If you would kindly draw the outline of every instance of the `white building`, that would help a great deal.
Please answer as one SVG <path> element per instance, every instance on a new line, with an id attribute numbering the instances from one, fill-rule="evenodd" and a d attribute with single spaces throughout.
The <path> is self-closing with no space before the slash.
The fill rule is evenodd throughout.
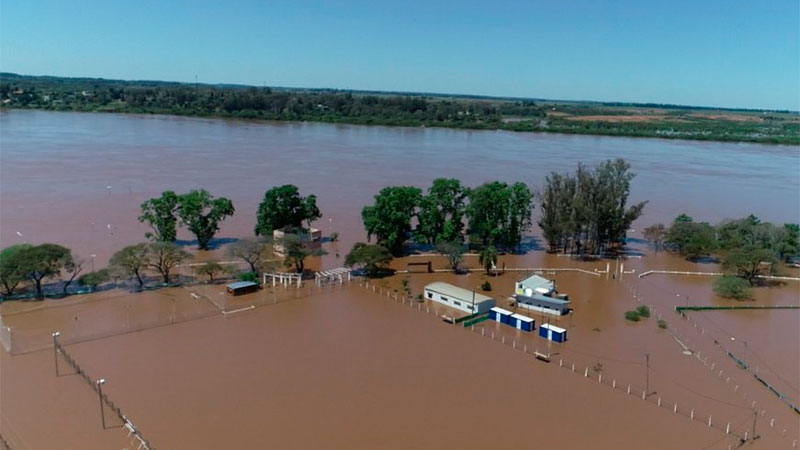
<path id="1" fill-rule="evenodd" d="M 522 295 L 530 297 L 536 295 L 551 296 L 555 291 L 555 282 L 537 275 L 533 275 L 515 283 L 515 295 Z"/>
<path id="2" fill-rule="evenodd" d="M 479 293 L 442 282 L 434 282 L 424 286 L 424 298 L 471 314 L 488 312 L 491 308 L 495 306 L 495 300 L 492 298 Z"/>

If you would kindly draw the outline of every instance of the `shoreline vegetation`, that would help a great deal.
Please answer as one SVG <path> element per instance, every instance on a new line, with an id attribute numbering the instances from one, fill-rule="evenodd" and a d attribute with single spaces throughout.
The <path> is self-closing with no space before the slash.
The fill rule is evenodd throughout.
<path id="1" fill-rule="evenodd" d="M 263 87 L 223 84 L 206 84 L 151 81 L 131 81 L 22 75 L 0 72 L 0 109 L 34 109 L 58 111 L 130 113 L 237 119 L 465 129 L 656 138 L 794 145 L 800 145 L 800 113 L 793 111 L 779 111 L 715 108 L 643 103 L 557 101 L 549 100 L 436 94 Z"/>
<path id="2" fill-rule="evenodd" d="M 511 184 L 496 181 L 469 188 L 454 178 L 436 178 L 426 191 L 414 186 L 386 186 L 373 197 L 373 203 L 364 206 L 361 214 L 368 241 L 354 243 L 343 263 L 372 279 L 394 274 L 389 263 L 420 248 L 434 250 L 446 259 L 452 273 L 464 273 L 464 255 L 469 251 L 478 256 L 480 267 L 490 276 L 497 267 L 499 253 L 519 254 L 538 249 L 523 247 L 523 236 L 533 228 L 532 210 L 538 205 L 543 215 L 537 222 L 549 252 L 562 252 L 582 259 L 624 254 L 630 224 L 642 216 L 647 201 L 629 206 L 630 182 L 635 176 L 626 160 L 616 159 L 588 168 L 580 163 L 574 173 L 550 173 L 538 189 L 519 182 Z M 209 250 L 221 222 L 237 213 L 231 199 L 214 196 L 202 188 L 183 194 L 167 191 L 142 203 L 138 221 L 149 226 L 143 237 L 149 241 L 129 245 L 115 252 L 106 267 L 97 271 L 69 248 L 53 243 L 11 245 L 0 250 L 0 301 L 29 298 L 22 290 L 34 291 L 36 299 L 45 299 L 56 288 L 61 296 L 90 292 L 102 285 L 120 286 L 122 279 L 140 292 L 154 276 L 163 287 L 182 281 L 177 268 L 196 256 L 182 248 L 176 239 L 178 226 L 186 228 L 196 236 L 197 250 Z M 692 261 L 704 260 L 718 261 L 726 275 L 714 281 L 714 293 L 723 299 L 752 300 L 752 288 L 763 285 L 762 275 L 777 275 L 784 265 L 800 258 L 800 224 L 775 225 L 751 215 L 743 219 L 725 221 L 715 226 L 681 214 L 669 225 L 658 223 L 645 228 L 642 234 L 655 253 L 666 249 Z M 310 277 L 304 261 L 327 253 L 312 237 L 312 223 L 323 217 L 314 194 L 303 196 L 294 184 L 268 188 L 257 210 L 253 237 L 243 237 L 225 242 L 225 255 L 245 266 L 244 272 L 213 259 L 202 258 L 192 271 L 199 277 L 209 281 L 234 278 L 258 283 L 260 271 L 290 271 Z M 648 316 L 644 310 L 625 315 L 632 322 Z M 69 286 L 80 286 L 79 292 L 69 292 Z M 337 241 L 332 231 L 327 240 Z"/>

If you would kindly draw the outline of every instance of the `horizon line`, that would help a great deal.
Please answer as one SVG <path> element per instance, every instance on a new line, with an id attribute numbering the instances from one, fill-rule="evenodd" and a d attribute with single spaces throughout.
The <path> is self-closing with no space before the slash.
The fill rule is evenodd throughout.
<path id="1" fill-rule="evenodd" d="M 800 114 L 800 110 L 738 107 L 730 107 L 680 104 L 639 101 L 589 100 L 568 100 L 539 97 L 509 96 L 418 91 L 377 90 L 350 88 L 320 87 L 301 87 L 270 85 L 260 85 L 224 82 L 200 82 L 147 79 L 129 79 L 77 76 L 45 75 L 35 75 L 4 71 L 0 71 L 0 82 L 7 76 L 35 78 L 47 78 L 81 80 L 92 80 L 131 83 L 153 83 L 198 86 L 241 88 L 266 88 L 282 90 L 303 91 L 329 91 L 350 93 L 410 96 L 451 97 L 455 98 L 512 101 L 527 101 L 561 103 L 585 103 L 598 104 L 606 106 L 663 107 L 676 108 L 752 112 L 766 112 Z"/>

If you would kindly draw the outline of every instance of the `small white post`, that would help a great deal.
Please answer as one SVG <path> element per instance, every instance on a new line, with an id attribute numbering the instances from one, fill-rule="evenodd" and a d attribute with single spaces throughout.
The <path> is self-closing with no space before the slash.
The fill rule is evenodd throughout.
<path id="1" fill-rule="evenodd" d="M 563 365 L 563 359 L 559 359 L 559 367 L 562 367 Z"/>
<path id="2" fill-rule="evenodd" d="M 628 385 L 627 390 L 627 394 L 630 395 L 631 391 L 631 387 L 632 386 Z"/>
<path id="3" fill-rule="evenodd" d="M 660 408 L 662 401 L 660 395 L 658 398 L 657 404 Z"/>
<path id="4" fill-rule="evenodd" d="M 674 404 L 673 413 L 677 414 L 677 410 L 678 408 L 677 403 Z"/>
<path id="5" fill-rule="evenodd" d="M 690 419 L 693 420 L 694 418 L 694 409 L 692 409 L 690 415 Z"/>
<path id="6" fill-rule="evenodd" d="M 776 419 L 772 418 L 770 421 L 770 427 L 773 428 L 774 428 L 774 420 Z"/>
<path id="7" fill-rule="evenodd" d="M 600 383 L 602 383 L 602 374 L 599 374 L 598 381 Z"/>
<path id="8" fill-rule="evenodd" d="M 612 388 L 616 388 L 616 381 L 615 378 L 612 382 Z"/>
<path id="9" fill-rule="evenodd" d="M 587 377 L 588 377 L 588 366 L 585 370 L 585 372 L 584 376 Z"/>
<path id="10" fill-rule="evenodd" d="M 729 434 L 730 432 L 730 423 L 727 423 L 726 428 L 726 434 Z"/>
<path id="11" fill-rule="evenodd" d="M 642 400 L 646 400 L 646 393 L 644 390 L 642 393 Z"/>
<path id="12" fill-rule="evenodd" d="M 708 427 L 710 428 L 712 425 L 712 417 L 710 414 L 708 421 Z"/>
<path id="13" fill-rule="evenodd" d="M 575 364 L 573 363 L 571 367 L 573 373 L 574 371 L 575 373 Z"/>

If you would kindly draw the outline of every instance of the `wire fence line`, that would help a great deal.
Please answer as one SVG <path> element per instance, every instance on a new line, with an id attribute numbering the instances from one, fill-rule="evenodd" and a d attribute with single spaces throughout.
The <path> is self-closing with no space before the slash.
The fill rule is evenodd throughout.
<path id="1" fill-rule="evenodd" d="M 681 342 L 675 333 L 678 324 L 681 328 L 689 327 L 689 332 L 693 329 L 698 339 L 712 340 L 715 348 L 722 351 L 732 360 L 738 363 L 734 366 L 749 372 L 748 367 L 740 365 L 740 360 L 720 344 L 718 339 L 714 339 L 710 330 L 707 334 L 705 327 L 689 317 L 684 310 L 676 310 L 679 319 L 675 321 L 668 321 L 662 318 L 661 314 L 658 314 L 658 318 L 668 323 L 668 327 L 682 346 L 684 342 L 690 342 L 685 337 Z M 731 376 L 722 369 L 722 363 L 709 361 L 709 355 L 703 355 L 699 350 L 689 349 L 697 361 L 710 370 L 718 382 L 726 384 L 741 400 L 747 400 L 747 394 L 736 382 L 732 382 Z M 654 305 L 646 303 L 645 297 L 639 294 L 638 289 L 626 281 L 622 280 L 623 285 L 637 302 L 644 303 L 655 313 L 656 309 Z M 787 438 L 787 429 L 779 427 L 775 418 L 771 416 L 768 422 L 770 430 L 777 434 L 781 430 L 780 435 L 783 439 Z M 794 404 L 786 401 L 782 394 L 756 376 L 755 379 L 776 394 L 780 400 L 789 405 L 790 409 L 797 413 L 798 411 Z M 756 401 L 751 401 L 750 408 L 759 416 L 766 419 L 767 412 L 764 408 L 759 412 L 756 408 Z M 798 448 L 799 441 L 795 439 L 791 443 L 791 448 Z"/>
<path id="2" fill-rule="evenodd" d="M 710 413 L 704 412 L 700 409 L 670 401 L 659 396 L 647 392 L 644 388 L 631 384 L 617 382 L 616 378 L 603 373 L 597 373 L 591 368 L 587 366 L 583 367 L 559 357 L 557 362 L 558 367 L 588 380 L 595 381 L 599 384 L 625 394 L 633 399 L 637 399 L 667 410 L 671 410 L 673 414 L 678 415 L 718 430 L 737 439 L 742 442 L 752 439 L 751 432 L 740 430 L 733 426 L 731 421 L 720 418 L 714 418 Z M 406 305 L 438 320 L 439 316 L 439 309 L 430 307 L 425 301 L 420 302 L 390 289 L 366 282 L 358 282 L 358 286 L 372 292 L 384 300 L 392 301 L 401 305 Z M 544 354 L 537 348 L 506 337 L 500 333 L 488 332 L 482 327 L 477 328 L 473 325 L 468 327 L 457 326 L 457 328 L 465 330 L 472 334 L 486 338 L 503 345 L 511 350 L 518 351 L 538 361 Z"/>
<path id="3" fill-rule="evenodd" d="M 126 416 L 116 404 L 109 398 L 107 394 L 102 392 L 100 385 L 105 381 L 101 379 L 93 380 L 91 376 L 82 368 L 58 341 L 58 333 L 53 333 L 53 339 L 55 358 L 56 377 L 60 375 L 58 367 L 58 356 L 75 372 L 71 373 L 77 375 L 86 382 L 89 387 L 99 395 L 100 401 L 107 408 L 111 411 L 120 422 L 122 428 L 128 430 L 129 434 L 136 446 L 137 450 L 156 450 Z M 103 424 L 105 428 L 105 417 L 103 417 Z"/>
<path id="4" fill-rule="evenodd" d="M 256 294 L 233 297 L 226 292 L 224 285 L 204 283 L 146 291 L 138 293 L 123 292 L 110 296 L 83 302 L 75 302 L 53 308 L 35 309 L 29 312 L 7 315 L 5 324 L 0 316 L 0 343 L 12 356 L 50 349 L 53 345 L 51 336 L 54 331 L 60 331 L 60 342 L 65 345 L 95 340 L 190 321 L 219 316 L 228 317 L 242 312 L 311 296 L 328 285 L 318 286 L 314 283 L 305 283 L 300 287 L 267 286 Z M 11 326 L 8 322 L 17 322 L 18 326 Z"/>

